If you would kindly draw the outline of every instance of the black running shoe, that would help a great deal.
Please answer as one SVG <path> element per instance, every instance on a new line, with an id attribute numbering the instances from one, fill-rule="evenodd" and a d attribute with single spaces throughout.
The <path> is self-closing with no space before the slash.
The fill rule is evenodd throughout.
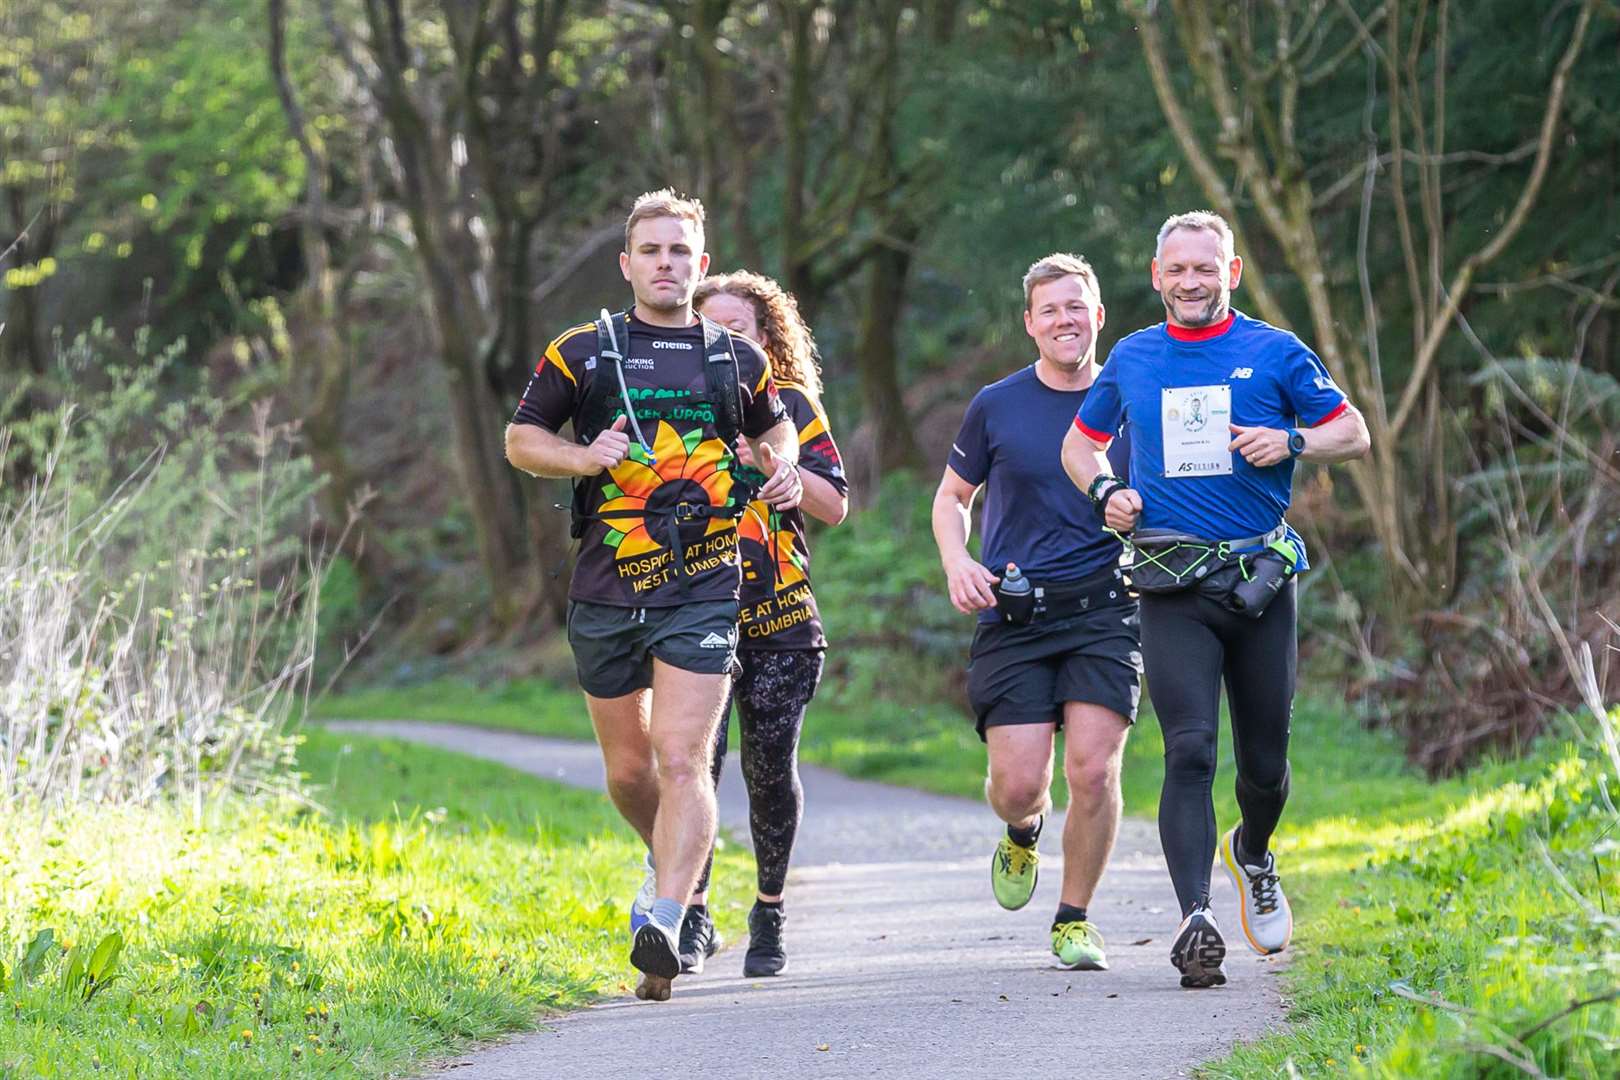
<path id="1" fill-rule="evenodd" d="M 744 961 L 743 972 L 746 977 L 767 977 L 781 974 L 787 968 L 787 958 L 782 939 L 782 930 L 786 912 L 780 907 L 769 907 L 756 903 L 751 910 L 748 919 L 750 940 Z"/>
<path id="2" fill-rule="evenodd" d="M 644 973 L 666 979 L 673 979 L 681 972 L 676 937 L 655 922 L 649 920 L 639 928 L 634 936 L 630 959 L 633 966 Z"/>
<path id="3" fill-rule="evenodd" d="M 703 971 L 706 959 L 713 956 L 721 946 L 721 941 L 707 908 L 689 907 L 684 917 L 679 938 L 680 969 L 682 974 L 699 974 Z"/>
<path id="4" fill-rule="evenodd" d="M 1223 965 L 1226 949 L 1225 942 L 1208 907 L 1196 907 L 1181 923 L 1172 948 L 1171 959 L 1173 964 L 1181 973 L 1181 986 L 1191 988 L 1206 988 L 1224 985 L 1227 980 Z"/>

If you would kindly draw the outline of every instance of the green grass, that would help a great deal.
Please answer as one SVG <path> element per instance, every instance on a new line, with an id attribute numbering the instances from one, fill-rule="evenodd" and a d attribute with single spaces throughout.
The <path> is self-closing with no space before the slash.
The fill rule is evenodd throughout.
<path id="1" fill-rule="evenodd" d="M 0 960 L 0 1076 L 280 1077 L 392 1075 L 471 1041 L 529 1027 L 544 1012 L 572 1007 L 629 985 L 623 906 L 639 881 L 640 844 L 606 800 L 465 757 L 390 741 L 311 731 L 300 760 L 326 810 L 289 807 L 232 810 L 198 826 L 173 810 L 82 809 L 46 823 L 17 807 L 0 815 Z M 96 944 L 114 930 L 126 943 L 108 982 L 86 1002 L 83 981 L 66 979 L 62 943 Z M 733 848 L 717 861 L 718 920 L 735 935 L 740 929 L 753 866 Z M 56 935 L 30 980 L 19 979 L 19 956 L 45 927 Z"/>
<path id="2" fill-rule="evenodd" d="M 1204 1068 L 1208 1077 L 1353 1076 L 1387 1078 L 1484 1078 L 1528 1075 L 1485 1049 L 1530 1055 L 1549 1076 L 1608 1077 L 1620 1055 L 1620 1010 L 1611 1003 L 1581 1010 L 1540 1030 L 1521 1048 L 1508 1041 L 1581 997 L 1620 989 L 1620 920 L 1588 919 L 1544 866 L 1536 838 L 1545 837 L 1554 860 L 1601 911 L 1620 913 L 1620 830 L 1600 791 L 1603 766 L 1590 750 L 1549 739 L 1528 759 L 1487 764 L 1462 777 L 1432 784 L 1406 766 L 1399 744 L 1385 733 L 1365 731 L 1349 707 L 1305 698 L 1297 704 L 1292 745 L 1293 792 L 1276 847 L 1297 920 L 1289 987 L 1291 1025 Z M 879 697 L 860 707 L 831 687 L 813 706 L 805 728 L 803 756 L 854 775 L 970 797 L 982 794 L 985 752 L 964 713 L 946 705 L 902 706 Z M 495 693 L 444 682 L 415 691 L 338 699 L 329 715 L 429 716 L 559 735 L 589 734 L 575 695 L 530 682 Z M 1152 817 L 1162 775 L 1161 733 L 1149 712 L 1130 734 L 1124 780 L 1127 812 Z M 1214 793 L 1222 828 L 1236 820 L 1229 742 L 1223 727 L 1223 764 Z M 1401 997 L 1399 991 L 1438 995 L 1446 1004 L 1422 1005 Z M 1607 786 L 1620 801 L 1620 780 L 1610 775 Z"/>

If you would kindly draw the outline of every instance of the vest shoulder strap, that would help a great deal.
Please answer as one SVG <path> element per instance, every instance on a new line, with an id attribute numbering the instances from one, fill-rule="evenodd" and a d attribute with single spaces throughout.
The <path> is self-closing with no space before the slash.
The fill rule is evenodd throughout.
<path id="1" fill-rule="evenodd" d="M 703 331 L 705 360 L 704 367 L 706 391 L 714 409 L 717 434 L 728 447 L 734 447 L 741 434 L 742 420 L 741 380 L 734 339 L 730 331 L 716 322 L 700 316 Z"/>

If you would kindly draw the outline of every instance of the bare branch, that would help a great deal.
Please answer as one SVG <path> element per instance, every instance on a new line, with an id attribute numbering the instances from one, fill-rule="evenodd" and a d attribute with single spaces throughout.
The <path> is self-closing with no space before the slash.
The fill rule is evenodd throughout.
<path id="1" fill-rule="evenodd" d="M 1466 259 L 1453 276 L 1450 287 L 1445 291 L 1444 305 L 1432 323 L 1415 359 L 1411 376 L 1391 423 L 1390 436 L 1398 437 L 1411 415 L 1438 355 L 1441 342 L 1455 317 L 1474 277 L 1480 268 L 1494 260 L 1519 233 L 1540 193 L 1549 167 L 1551 154 L 1571 70 L 1583 44 L 1595 5 L 1595 0 L 1587 0 L 1582 5 L 1569 43 L 1555 70 L 1542 122 L 1536 158 L 1531 174 L 1506 222 L 1494 234 L 1489 242 Z"/>
<path id="2" fill-rule="evenodd" d="M 1181 104 L 1181 99 L 1173 84 L 1163 43 L 1155 18 L 1156 3 L 1150 2 L 1137 8 L 1144 54 L 1161 108 L 1183 154 L 1187 159 L 1207 196 L 1231 226 L 1238 248 L 1252 250 L 1243 235 L 1241 220 L 1233 194 L 1208 155 Z M 1245 265 L 1245 282 L 1255 298 L 1257 308 L 1268 322 L 1287 328 L 1292 325 L 1280 305 L 1269 289 L 1256 261 Z"/>
<path id="3" fill-rule="evenodd" d="M 1458 151 L 1437 155 L 1424 155 L 1411 150 L 1393 151 L 1378 155 L 1376 162 L 1366 161 L 1357 164 L 1316 197 L 1312 207 L 1319 209 L 1328 205 L 1355 185 L 1363 176 L 1369 166 L 1380 169 L 1392 164 L 1399 158 L 1408 164 L 1427 165 L 1438 165 L 1470 162 L 1498 166 L 1515 164 L 1531 156 L 1537 148 L 1537 140 L 1529 140 L 1505 153 L 1491 153 L 1483 151 Z"/>

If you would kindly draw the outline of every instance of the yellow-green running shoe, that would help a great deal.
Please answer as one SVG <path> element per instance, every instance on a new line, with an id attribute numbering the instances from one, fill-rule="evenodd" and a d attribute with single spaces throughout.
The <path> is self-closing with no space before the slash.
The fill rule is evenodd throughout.
<path id="1" fill-rule="evenodd" d="M 1087 921 L 1071 921 L 1055 925 L 1052 931 L 1052 949 L 1061 968 L 1077 970 L 1107 971 L 1108 967 L 1103 934 Z"/>
<path id="2" fill-rule="evenodd" d="M 1003 835 L 992 857 L 991 874 L 992 887 L 997 902 L 1006 910 L 1017 910 L 1028 904 L 1037 884 L 1039 856 L 1035 847 L 1022 847 Z"/>

